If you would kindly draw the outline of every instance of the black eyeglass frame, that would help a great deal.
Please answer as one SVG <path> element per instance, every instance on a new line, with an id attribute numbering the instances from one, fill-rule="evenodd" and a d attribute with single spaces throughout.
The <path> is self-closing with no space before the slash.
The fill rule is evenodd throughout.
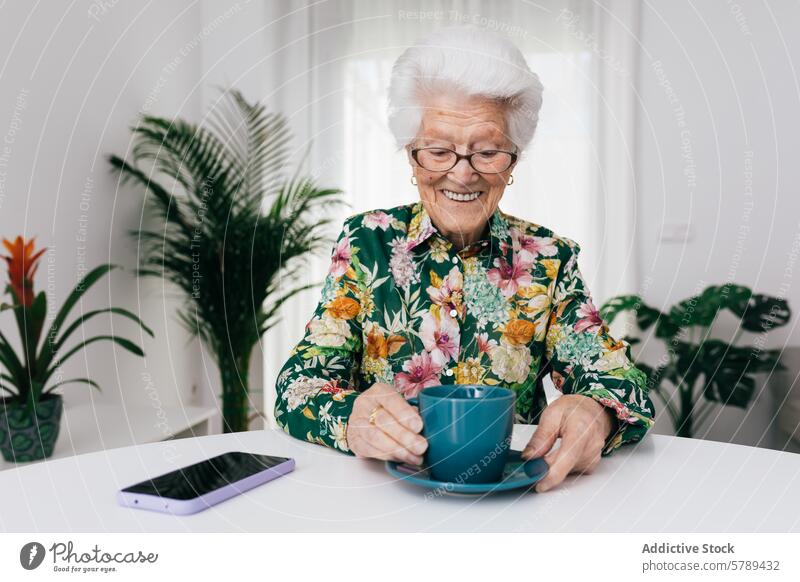
<path id="1" fill-rule="evenodd" d="M 506 171 L 515 164 L 518 158 L 518 153 L 505 150 L 494 149 L 477 151 L 467 154 L 460 154 L 454 150 L 448 148 L 433 146 L 412 149 L 410 151 L 412 159 L 421 167 L 427 171 L 438 172 L 447 172 L 451 170 L 463 159 L 467 160 L 471 168 L 477 172 L 483 174 L 498 174 Z M 418 152 L 424 150 L 443 150 L 451 152 L 456 156 L 455 161 L 451 167 L 443 170 L 431 170 L 422 165 L 418 159 Z M 495 172 L 487 172 L 479 170 L 472 164 L 472 156 L 488 152 L 504 153 L 510 156 L 511 160 L 507 167 L 502 170 Z"/>

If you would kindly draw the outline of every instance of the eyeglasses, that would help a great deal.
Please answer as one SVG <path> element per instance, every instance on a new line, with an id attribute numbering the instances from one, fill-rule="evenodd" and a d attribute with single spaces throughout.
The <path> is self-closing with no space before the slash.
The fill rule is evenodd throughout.
<path id="1" fill-rule="evenodd" d="M 517 153 L 500 150 L 482 150 L 467 154 L 459 154 L 451 149 L 439 147 L 412 148 L 411 156 L 418 165 L 429 171 L 444 172 L 451 170 L 461 159 L 466 159 L 472 168 L 478 173 L 493 174 L 504 172 L 517 161 Z"/>

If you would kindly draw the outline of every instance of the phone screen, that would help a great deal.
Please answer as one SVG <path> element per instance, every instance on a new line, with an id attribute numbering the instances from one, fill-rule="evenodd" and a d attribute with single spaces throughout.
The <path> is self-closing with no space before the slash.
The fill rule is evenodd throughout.
<path id="1" fill-rule="evenodd" d="M 124 492 L 146 494 L 181 500 L 191 499 L 205 494 L 290 460 L 280 457 L 238 452 L 229 452 L 212 458 L 142 482 L 123 489 Z"/>

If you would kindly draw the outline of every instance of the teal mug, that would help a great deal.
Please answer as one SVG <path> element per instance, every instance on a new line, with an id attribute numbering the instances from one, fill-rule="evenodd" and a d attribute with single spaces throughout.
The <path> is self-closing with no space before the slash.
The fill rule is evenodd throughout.
<path id="1" fill-rule="evenodd" d="M 444 482 L 467 483 L 493 483 L 501 479 L 508 457 L 513 427 L 515 395 L 513 391 L 502 387 L 478 385 L 441 385 L 423 389 L 417 398 L 408 399 L 409 404 L 418 406 L 423 423 L 423 435 L 429 443 L 424 459 L 433 479 Z"/>

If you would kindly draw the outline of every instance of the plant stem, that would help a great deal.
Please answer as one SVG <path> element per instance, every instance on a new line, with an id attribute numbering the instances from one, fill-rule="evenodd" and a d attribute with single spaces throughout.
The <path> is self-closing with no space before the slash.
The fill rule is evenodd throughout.
<path id="1" fill-rule="evenodd" d="M 680 396 L 680 423 L 676 427 L 676 435 L 682 437 L 691 438 L 693 435 L 693 387 L 695 378 L 691 377 L 685 377 L 681 379 L 679 388 Z"/>
<path id="2" fill-rule="evenodd" d="M 675 409 L 671 401 L 671 398 L 667 398 L 663 392 L 662 387 L 659 385 L 653 387 L 653 391 L 659 398 L 662 402 L 670 417 L 674 426 L 676 426 L 679 419 L 678 417 L 678 413 Z"/>
<path id="3" fill-rule="evenodd" d="M 704 399 L 703 401 L 706 405 L 700 410 L 696 419 L 696 426 L 701 426 L 703 422 L 707 419 L 711 412 L 715 408 L 713 403 L 709 401 Z"/>
<path id="4" fill-rule="evenodd" d="M 223 429 L 224 433 L 246 431 L 248 427 L 248 413 L 249 409 L 248 386 L 248 376 L 250 352 L 244 355 L 225 354 L 218 358 L 218 363 L 220 370 L 222 389 L 222 403 Z"/>

